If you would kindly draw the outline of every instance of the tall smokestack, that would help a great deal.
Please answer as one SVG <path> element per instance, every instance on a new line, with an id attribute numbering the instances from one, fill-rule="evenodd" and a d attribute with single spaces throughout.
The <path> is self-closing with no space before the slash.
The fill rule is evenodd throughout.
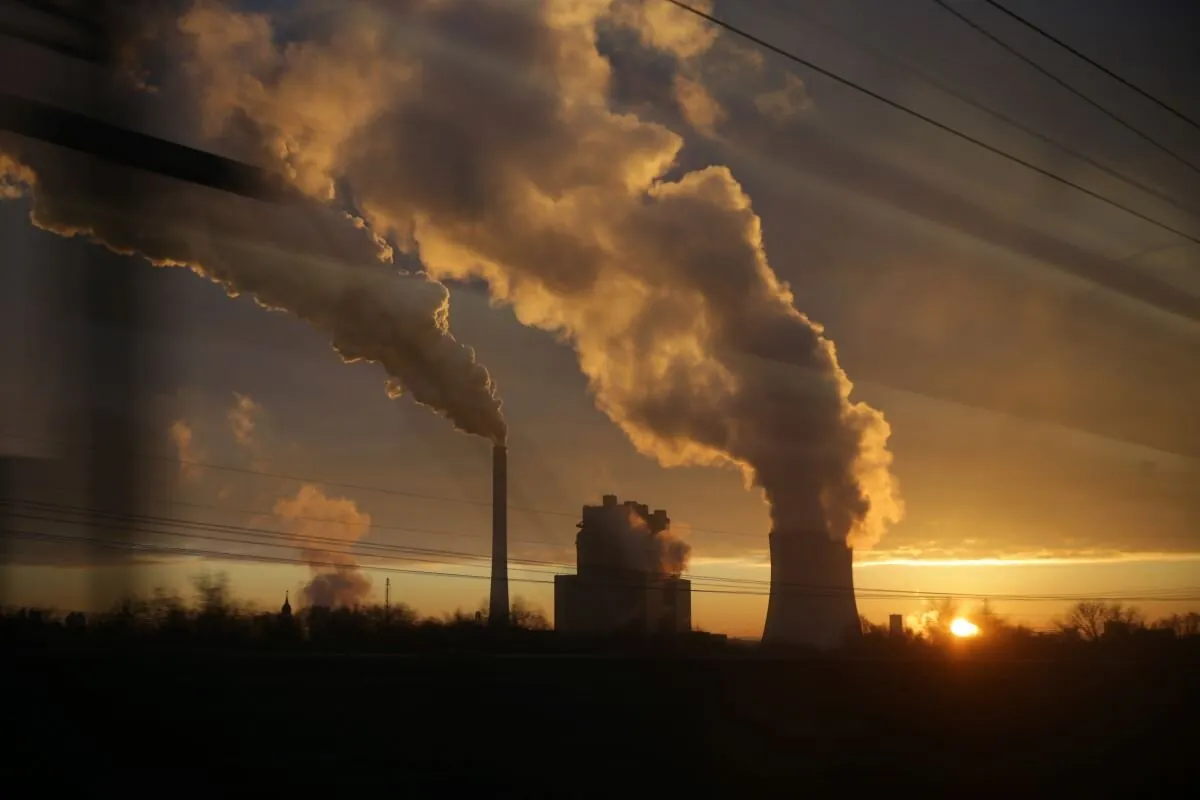
<path id="1" fill-rule="evenodd" d="M 770 535 L 771 583 L 763 640 L 764 644 L 805 644 L 824 649 L 838 647 L 860 632 L 852 575 L 852 550 L 844 542 L 832 540 L 822 533 L 800 534 L 775 532 Z"/>
<path id="2" fill-rule="evenodd" d="M 509 601 L 507 571 L 507 447 L 497 443 L 493 449 L 493 511 L 491 579 L 489 610 L 489 625 L 493 627 L 506 627 L 509 620 Z"/>

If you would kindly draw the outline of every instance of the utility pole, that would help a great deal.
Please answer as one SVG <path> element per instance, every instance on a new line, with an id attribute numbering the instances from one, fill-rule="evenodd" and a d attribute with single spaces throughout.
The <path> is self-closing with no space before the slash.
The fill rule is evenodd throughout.
<path id="1" fill-rule="evenodd" d="M 385 617 L 390 616 L 390 577 L 385 579 Z"/>

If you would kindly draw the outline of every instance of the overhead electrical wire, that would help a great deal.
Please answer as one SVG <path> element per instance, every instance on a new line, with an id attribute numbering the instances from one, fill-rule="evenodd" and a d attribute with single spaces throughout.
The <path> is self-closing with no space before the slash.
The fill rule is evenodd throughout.
<path id="1" fill-rule="evenodd" d="M 383 560 L 444 564 L 448 558 L 488 559 L 484 555 L 429 548 L 413 548 L 388 544 L 368 545 L 381 550 L 441 557 L 433 558 L 409 555 L 387 555 L 330 550 L 323 547 L 326 542 L 346 546 L 352 544 L 341 540 L 238 526 L 213 526 L 187 521 L 166 521 L 166 524 L 194 529 L 186 533 L 146 527 L 144 523 L 159 524 L 159 518 L 113 514 L 104 511 L 99 514 L 143 523 L 143 527 L 116 527 L 120 523 L 100 524 L 95 518 L 73 519 L 40 516 L 19 512 L 12 517 L 29 521 L 45 521 L 123 530 L 140 535 L 163 535 L 233 544 L 293 549 L 308 549 L 333 555 L 354 555 Z M 861 599 L 950 599 L 1059 602 L 1088 599 L 1096 600 L 1186 601 L 1200 598 L 1200 586 L 1156 591 L 1095 593 L 1083 595 L 1061 593 L 1019 594 L 937 592 L 861 587 L 849 590 L 842 587 L 803 583 L 782 583 L 758 579 L 743 579 L 720 576 L 707 576 L 684 573 L 694 583 L 722 583 L 769 588 L 774 586 L 819 596 L 844 594 L 851 591 Z M 47 536 L 49 541 L 84 545 L 119 546 L 133 551 L 174 553 L 197 548 L 172 548 L 151 543 L 86 536 L 65 536 L 23 530 L 26 536 Z M 35 510 L 65 510 L 78 515 L 87 515 L 90 509 L 17 500 L 17 504 L 35 505 Z M 283 562 L 317 566 L 347 567 L 346 561 L 326 561 L 310 558 L 288 558 Z M 237 533 L 260 538 L 276 538 L 278 543 L 216 536 L 194 530 Z M 561 562 L 526 559 L 509 559 L 518 564 L 558 568 L 572 566 Z M 277 557 L 222 551 L 212 551 L 229 558 L 245 556 L 253 560 L 272 559 Z M 413 574 L 440 575 L 445 573 L 426 570 L 411 570 Z M 761 595 L 761 591 L 744 592 L 731 590 L 718 593 Z M 376 564 L 359 564 L 360 569 L 386 569 Z M 488 578 L 488 575 L 464 575 L 460 577 Z M 539 573 L 537 569 L 517 569 L 521 571 Z"/>
<path id="2" fill-rule="evenodd" d="M 815 28 L 877 58 L 899 66 L 942 93 L 1011 127 L 1032 138 L 1037 139 L 1127 185 L 1189 214 L 1200 213 L 1195 209 L 1185 206 L 1173 197 L 1104 163 L 1099 161 L 1076 149 L 968 96 L 913 64 L 911 60 L 886 53 L 878 48 L 854 39 L 843 32 L 803 11 L 793 9 L 790 13 Z"/>
<path id="3" fill-rule="evenodd" d="M 345 487 L 363 491 L 444 502 L 491 507 L 491 502 L 426 494 L 368 485 L 344 484 L 313 477 L 295 476 L 217 464 L 176 459 L 152 454 L 133 453 L 133 455 L 179 465 L 183 464 L 306 483 Z M 486 539 L 490 534 L 483 535 L 413 527 L 372 521 L 371 528 L 440 536 L 446 535 L 465 538 Z M 272 511 L 234 508 L 226 506 L 189 502 L 171 499 L 164 502 L 169 505 L 261 516 L 273 516 Z M 84 444 L 0 432 L 0 438 L 15 438 L 53 444 L 70 448 L 90 449 Z M 762 534 L 688 526 L 686 531 L 759 539 L 763 538 Z M 580 513 L 554 510 L 514 507 L 510 505 L 509 509 L 527 513 L 553 515 L 578 519 Z M 325 524 L 349 525 L 343 520 L 319 517 L 299 516 L 294 519 Z M 753 582 L 757 579 L 741 579 L 725 577 L 694 575 L 689 572 L 688 576 L 701 580 Z M 243 526 L 230 526 L 219 523 L 184 521 L 179 524 L 232 528 L 242 531 L 249 530 Z M 522 563 L 539 563 L 550 566 L 569 568 L 573 566 L 564 562 L 538 562 L 525 559 Z M 530 545 L 553 546 L 548 540 L 512 540 Z M 449 555 L 473 555 L 444 550 L 437 551 Z M 86 508 L 82 513 L 104 513 Z M 278 533 L 282 532 L 257 529 L 258 532 Z M 768 585 L 770 581 L 756 581 Z M 0 505 L 5 501 L 0 495 Z"/>
<path id="4" fill-rule="evenodd" d="M 117 540 L 41 533 L 32 531 L 11 530 L 0 533 L 0 538 L 67 544 L 82 544 L 138 552 L 168 555 L 203 557 L 238 562 L 271 563 L 338 568 L 347 566 L 344 562 L 303 559 L 198 548 L 140 544 Z M 1051 597 L 958 593 L 917 593 L 906 595 L 859 590 L 855 592 L 857 598 L 871 600 L 928 599 L 1060 602 L 1075 600 L 1099 600 L 1141 602 L 1200 602 L 1200 594 L 1166 596 L 1156 595 L 1058 596 Z M 419 576 L 490 580 L 490 575 L 443 571 L 410 569 L 374 564 L 359 565 L 359 569 Z M 757 591 L 692 587 L 691 593 L 748 596 L 769 596 L 769 591 Z M 808 596 L 833 596 L 839 593 L 834 588 L 794 586 L 796 592 Z M 509 578 L 511 582 L 530 584 L 553 585 L 555 581 L 531 578 Z"/>
<path id="5" fill-rule="evenodd" d="M 303 483 L 319 484 L 332 487 L 388 495 L 490 508 L 492 504 L 490 500 L 478 500 L 408 491 L 391 488 L 323 479 L 186 459 L 180 459 L 158 454 L 132 451 L 126 454 L 137 458 L 175 464 Z M 88 444 L 6 432 L 0 432 L 0 438 L 8 438 L 88 451 L 96 449 Z M 559 516 L 579 520 L 580 513 L 574 512 L 509 505 L 508 510 L 523 513 Z M 687 531 L 761 539 L 763 535 L 739 531 L 696 527 L 688 525 Z"/>
<path id="6" fill-rule="evenodd" d="M 397 551 L 406 555 L 381 555 L 377 553 L 355 553 L 328 548 L 329 544 L 347 546 L 353 544 L 344 541 L 236 526 L 211 526 L 183 521 L 166 523 L 190 529 L 186 533 L 147 527 L 157 521 L 153 518 L 146 518 L 139 515 L 97 514 L 110 517 L 108 521 L 87 517 L 87 510 L 70 512 L 81 516 L 85 519 L 66 519 L 18 512 L 11 515 L 16 519 L 103 528 L 141 535 L 162 535 L 182 538 L 207 540 L 251 546 L 280 547 L 290 549 L 307 549 L 332 555 L 336 554 L 440 564 L 458 558 L 488 560 L 491 556 L 428 548 L 415 548 L 393 545 L 363 543 L 361 545 L 389 551 Z M 768 587 L 770 581 L 689 575 L 693 581 L 743 583 Z M 561 569 L 573 566 L 564 562 L 542 561 L 530 559 L 508 559 L 512 562 Z M 214 536 L 200 531 L 233 532 L 248 536 L 279 540 L 271 542 Z M 844 587 L 793 584 L 798 588 L 823 593 L 846 593 Z M 125 540 L 131 549 L 154 548 L 154 544 Z M 81 536 L 73 539 L 84 545 L 94 541 L 112 541 L 97 537 Z M 909 590 L 866 590 L 862 591 L 909 594 Z M 320 560 L 300 559 L 301 564 L 326 565 Z M 413 556 L 409 553 L 441 556 L 437 558 Z M 333 564 L 349 566 L 344 560 Z"/>
<path id="7" fill-rule="evenodd" d="M 1014 12 L 995 0 L 985 0 L 989 5 L 1072 54 L 1139 95 L 1181 120 L 1200 130 L 1200 123 L 1192 118 L 1113 71 L 1027 19 Z"/>
<path id="8" fill-rule="evenodd" d="M 931 0 L 936 4 L 982 35 L 1049 79 L 1151 145 L 1200 174 L 1200 167 L 1146 133 L 1103 105 L 1092 99 L 973 20 L 954 8 L 945 0 Z"/>
<path id="9" fill-rule="evenodd" d="M 139 527 L 135 532 L 156 535 L 181 535 L 192 536 L 194 531 L 228 533 L 284 542 L 283 546 L 324 552 L 371 557 L 371 553 L 352 552 L 354 548 L 382 551 L 386 553 L 421 554 L 487 560 L 488 555 L 433 548 L 421 548 L 389 543 L 366 542 L 252 527 L 159 517 L 139 514 L 123 514 L 88 508 L 17 499 L 18 510 L 12 516 L 22 519 L 123 530 L 122 525 L 151 525 L 182 528 L 189 532 L 184 534 L 159 528 Z M 510 562 L 560 567 L 564 563 L 510 558 Z M 56 513 L 61 516 L 38 516 L 19 510 L 22 506 L 45 513 Z M 228 542 L 259 545 L 265 542 L 233 539 L 221 539 Z M 61 518 L 63 513 L 76 516 L 81 519 Z M 278 546 L 269 540 L 266 546 Z M 411 558 L 417 562 L 424 559 Z"/>
<path id="10" fill-rule="evenodd" d="M 795 54 L 743 29 L 679 0 L 657 0 L 680 8 L 784 58 L 794 62 L 953 136 L 972 144 L 1045 177 L 1074 189 L 1105 204 L 1185 239 L 1200 244 L 1200 238 L 1156 219 L 993 145 L 863 86 L 856 82 Z"/>

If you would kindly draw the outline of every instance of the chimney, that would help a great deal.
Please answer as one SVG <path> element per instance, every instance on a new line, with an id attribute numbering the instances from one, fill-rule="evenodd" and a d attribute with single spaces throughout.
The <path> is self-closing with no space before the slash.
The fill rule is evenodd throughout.
<path id="1" fill-rule="evenodd" d="M 504 445 L 496 444 L 493 449 L 493 499 L 492 549 L 491 580 L 488 623 L 492 627 L 507 627 L 509 620 L 509 601 L 507 571 L 507 450 Z"/>

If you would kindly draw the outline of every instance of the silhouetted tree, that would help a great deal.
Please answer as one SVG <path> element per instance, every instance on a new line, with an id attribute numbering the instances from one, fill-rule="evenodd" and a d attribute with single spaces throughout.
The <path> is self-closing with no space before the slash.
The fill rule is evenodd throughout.
<path id="1" fill-rule="evenodd" d="M 540 609 L 533 607 L 520 596 L 513 600 L 510 611 L 511 624 L 515 627 L 527 630 L 545 631 L 550 629 L 550 624 L 544 613 Z"/>
<path id="2" fill-rule="evenodd" d="M 1010 629 L 1006 619 L 996 612 L 989 600 L 985 599 L 977 610 L 970 615 L 971 621 L 978 626 L 981 636 L 987 639 L 993 639 L 1005 635 Z"/>
<path id="3" fill-rule="evenodd" d="M 1066 618 L 1055 622 L 1064 633 L 1072 633 L 1087 641 L 1097 641 L 1103 636 L 1106 624 L 1118 623 L 1129 628 L 1144 627 L 1144 617 L 1139 609 L 1119 603 L 1107 604 L 1101 601 L 1084 600 L 1076 603 L 1069 611 Z"/>
<path id="4" fill-rule="evenodd" d="M 192 584 L 197 596 L 197 605 L 202 616 L 227 616 L 232 612 L 233 606 L 230 597 L 226 573 L 205 573 L 192 578 Z"/>
<path id="5" fill-rule="evenodd" d="M 1157 622 L 1155 627 L 1171 630 L 1179 638 L 1187 637 L 1200 636 L 1200 613 L 1189 612 L 1185 614 L 1173 614 Z"/>

